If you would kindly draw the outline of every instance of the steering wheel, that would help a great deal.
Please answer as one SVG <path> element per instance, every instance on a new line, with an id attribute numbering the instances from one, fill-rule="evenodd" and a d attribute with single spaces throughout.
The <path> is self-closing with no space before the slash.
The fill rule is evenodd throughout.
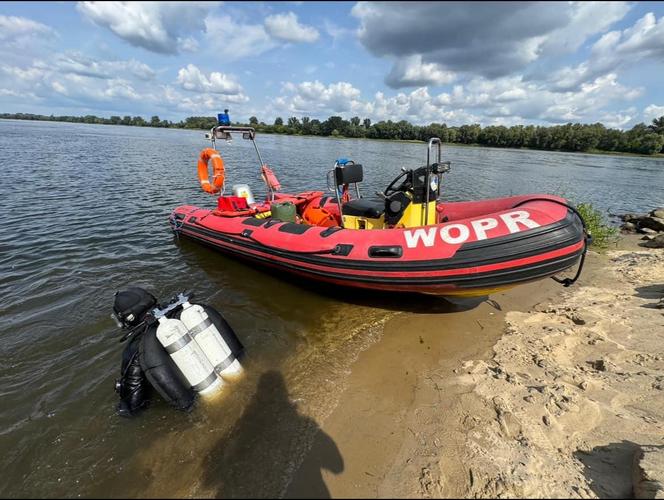
<path id="1" fill-rule="evenodd" d="M 403 186 L 404 188 L 405 180 L 399 187 L 395 187 L 395 184 L 405 176 L 413 170 L 406 170 L 401 172 L 398 176 L 393 179 L 391 183 L 387 186 L 383 193 L 385 197 L 388 197 L 396 192 L 403 191 Z"/>

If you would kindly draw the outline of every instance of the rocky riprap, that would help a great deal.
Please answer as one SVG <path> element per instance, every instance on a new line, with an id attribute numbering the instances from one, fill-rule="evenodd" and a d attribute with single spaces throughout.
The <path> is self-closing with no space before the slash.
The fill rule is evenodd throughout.
<path id="1" fill-rule="evenodd" d="M 646 214 L 640 214 L 628 213 L 619 216 L 622 221 L 621 230 L 628 233 L 640 233 L 644 235 L 642 239 L 646 241 L 641 245 L 648 248 L 664 248 L 664 207 L 653 210 Z"/>

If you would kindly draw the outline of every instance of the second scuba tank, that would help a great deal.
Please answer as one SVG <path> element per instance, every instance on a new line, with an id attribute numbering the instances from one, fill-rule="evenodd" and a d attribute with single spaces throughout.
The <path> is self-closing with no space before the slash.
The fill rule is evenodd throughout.
<path id="1" fill-rule="evenodd" d="M 171 357 L 188 382 L 194 390 L 204 396 L 212 394 L 219 390 L 223 386 L 223 381 L 217 375 L 212 365 L 205 355 L 198 343 L 194 341 L 183 322 L 177 319 L 160 317 L 156 334 L 157 338 Z"/>
<path id="2" fill-rule="evenodd" d="M 189 334 L 200 347 L 202 351 L 214 368 L 214 371 L 221 376 L 236 376 L 243 373 L 243 369 L 232 350 L 227 343 L 202 306 L 197 304 L 192 304 L 185 302 L 180 316 L 180 320 L 186 327 L 189 331 Z"/>

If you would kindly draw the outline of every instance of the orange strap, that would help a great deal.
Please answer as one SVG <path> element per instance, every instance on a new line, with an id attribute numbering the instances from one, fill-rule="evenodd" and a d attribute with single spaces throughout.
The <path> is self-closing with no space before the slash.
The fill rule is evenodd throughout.
<path id="1" fill-rule="evenodd" d="M 202 188 L 205 192 L 213 194 L 218 193 L 222 188 L 224 184 L 224 163 L 218 151 L 212 148 L 207 148 L 201 151 L 198 163 L 198 177 Z M 213 176 L 211 183 L 209 179 L 208 168 L 208 163 L 211 159 L 213 167 Z"/>

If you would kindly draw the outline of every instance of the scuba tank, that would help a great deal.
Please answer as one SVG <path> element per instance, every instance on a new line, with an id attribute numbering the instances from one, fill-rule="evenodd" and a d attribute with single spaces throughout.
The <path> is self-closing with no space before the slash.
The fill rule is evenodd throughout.
<path id="1" fill-rule="evenodd" d="M 223 382 L 217 375 L 212 365 L 198 344 L 194 341 L 187 328 L 182 321 L 164 316 L 158 318 L 159 324 L 156 334 L 157 338 L 171 357 L 193 390 L 205 396 L 216 392 L 222 387 Z"/>
<path id="2" fill-rule="evenodd" d="M 125 290 L 117 292 L 114 297 L 113 317 L 124 333 L 121 342 L 130 339 L 122 354 L 121 377 L 115 381 L 115 389 L 121 397 L 116 410 L 120 416 L 131 417 L 149 404 L 153 388 L 170 404 L 179 410 L 189 410 L 193 405 L 196 393 L 192 390 L 173 361 L 156 338 L 157 325 L 150 312 L 157 304 L 156 298 L 144 289 L 137 287 L 130 287 Z"/>
<path id="3" fill-rule="evenodd" d="M 220 376 L 236 376 L 243 373 L 242 367 L 236 357 L 236 353 L 231 348 L 226 341 L 207 313 L 203 306 L 185 301 L 183 304 L 183 309 L 180 315 L 180 320 L 188 330 L 188 333 L 201 348 L 204 354 L 213 366 L 215 372 Z"/>

